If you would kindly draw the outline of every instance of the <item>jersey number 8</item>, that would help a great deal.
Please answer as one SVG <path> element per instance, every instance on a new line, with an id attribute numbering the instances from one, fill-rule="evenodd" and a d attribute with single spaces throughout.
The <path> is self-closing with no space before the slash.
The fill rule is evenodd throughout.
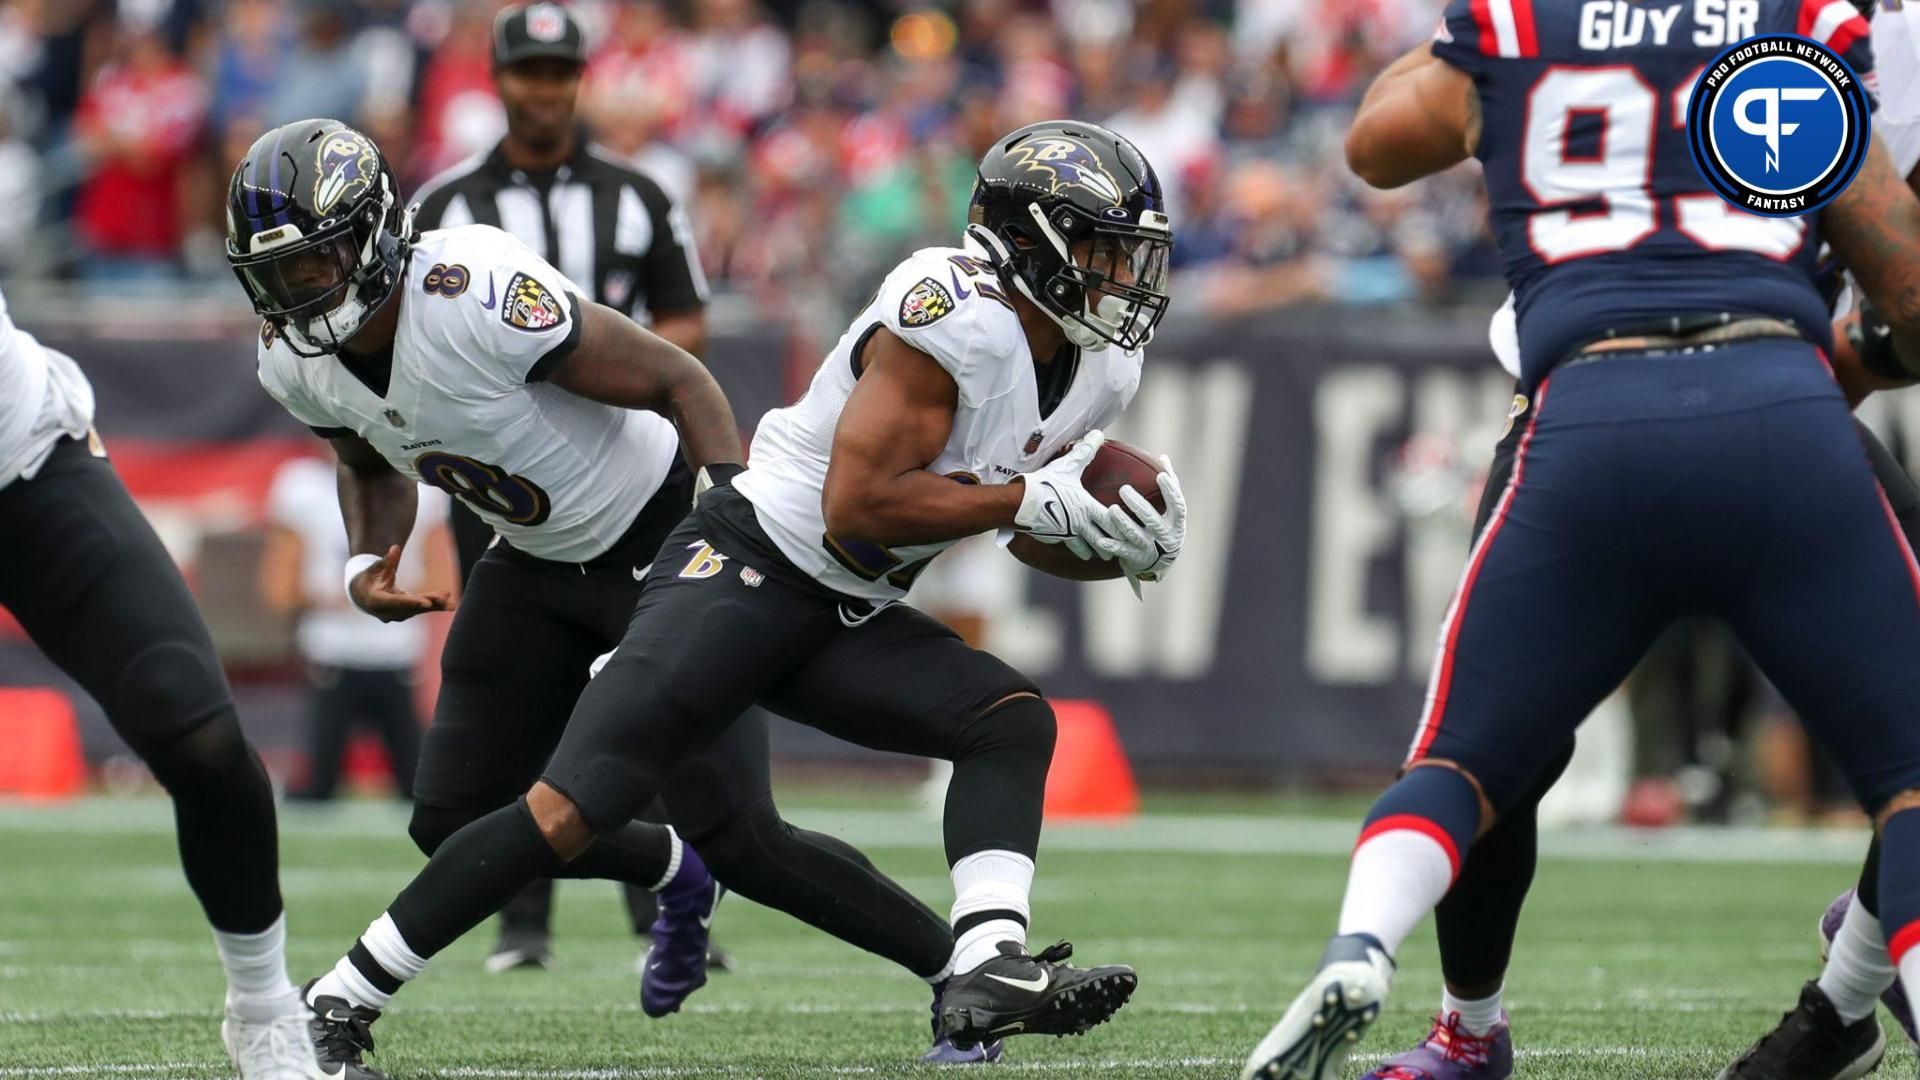
<path id="1" fill-rule="evenodd" d="M 434 264 L 425 275 L 422 281 L 423 291 L 429 294 L 437 294 L 447 298 L 453 298 L 462 294 L 467 288 L 470 282 L 470 273 L 464 265 Z"/>
<path id="2" fill-rule="evenodd" d="M 551 514 L 551 502 L 546 492 L 530 480 L 464 456 L 435 451 L 416 458 L 415 468 L 422 481 L 465 501 L 477 511 L 519 526 L 536 526 L 545 522 Z"/>
<path id="3" fill-rule="evenodd" d="M 1659 209 L 1650 189 L 1660 99 L 1633 66 L 1554 68 L 1543 75 L 1528 94 L 1520 179 L 1539 206 L 1528 219 L 1530 248 L 1547 264 L 1631 248 L 1658 228 Z M 1707 250 L 1746 251 L 1780 261 L 1791 258 L 1804 240 L 1807 225 L 1802 219 L 1761 217 L 1738 210 L 1710 191 L 1671 196 L 1674 227 Z M 1569 156 L 1566 135 L 1576 113 L 1600 117 L 1599 147 L 1591 156 Z M 1671 93 L 1672 127 L 1684 128 L 1687 103 L 1697 77 L 1689 76 Z M 1570 203 L 1589 203 L 1597 199 L 1604 205 L 1601 210 L 1554 209 Z"/>

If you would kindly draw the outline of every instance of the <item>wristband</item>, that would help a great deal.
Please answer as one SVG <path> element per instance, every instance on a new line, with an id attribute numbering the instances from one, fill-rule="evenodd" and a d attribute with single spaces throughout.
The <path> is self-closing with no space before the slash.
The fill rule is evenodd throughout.
<path id="1" fill-rule="evenodd" d="M 359 606 L 351 591 L 352 582 L 368 568 L 381 564 L 384 560 L 382 556 L 370 554 L 359 554 L 351 557 L 345 564 L 343 586 L 350 603 L 357 609 Z"/>
<path id="2" fill-rule="evenodd" d="M 735 477 L 745 471 L 745 467 L 737 463 L 727 462 L 715 462 L 702 467 L 696 475 L 693 498 L 697 501 L 702 494 L 714 487 L 730 484 Z"/>
<path id="3" fill-rule="evenodd" d="M 1874 374 L 1896 381 L 1912 381 L 1920 372 L 1910 367 L 1895 345 L 1890 327 L 1880 316 L 1869 300 L 1861 303 L 1858 321 L 1847 327 L 1847 337 L 1864 369 Z"/>

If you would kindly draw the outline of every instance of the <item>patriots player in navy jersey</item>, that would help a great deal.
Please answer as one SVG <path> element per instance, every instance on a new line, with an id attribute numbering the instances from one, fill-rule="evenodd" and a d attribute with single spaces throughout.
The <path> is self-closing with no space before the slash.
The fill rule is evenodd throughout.
<path id="1" fill-rule="evenodd" d="M 1534 5 L 1527 0 L 1453 0 L 1433 44 L 1399 59 L 1371 88 L 1348 138 L 1349 163 L 1371 184 L 1396 187 L 1475 155 L 1484 165 L 1493 223 L 1517 299 L 1523 386 L 1531 405 L 1509 477 L 1474 548 L 1444 625 L 1426 707 L 1402 777 L 1373 807 L 1356 848 L 1340 923 L 1318 972 L 1247 1062 L 1243 1077 L 1330 1080 L 1384 1003 L 1399 943 L 1450 888 L 1475 840 L 1527 797 L 1582 717 L 1617 684 L 1659 631 L 1684 613 L 1723 617 L 1841 765 L 1881 833 L 1880 912 L 1905 981 L 1919 980 L 1920 828 L 1920 746 L 1908 705 L 1920 680 L 1920 571 L 1864 456 L 1826 357 L 1834 348 L 1813 265 L 1823 236 L 1849 267 L 1889 328 L 1866 365 L 1891 383 L 1920 370 L 1920 207 L 1876 142 L 1851 188 L 1816 216 L 1760 219 L 1728 206 L 1697 175 L 1686 147 L 1684 105 L 1701 68 L 1725 47 L 1757 33 L 1796 33 L 1823 41 L 1868 81 L 1873 68 L 1865 22 L 1846 0 L 1697 0 L 1693 3 Z M 1855 1067 L 1877 1065 L 1880 1046 L 1862 1045 Z"/>

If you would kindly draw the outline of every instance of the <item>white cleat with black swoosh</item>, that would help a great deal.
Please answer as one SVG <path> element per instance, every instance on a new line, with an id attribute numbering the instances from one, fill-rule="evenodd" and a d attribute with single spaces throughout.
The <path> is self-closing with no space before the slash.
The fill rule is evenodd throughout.
<path id="1" fill-rule="evenodd" d="M 1241 1080 L 1338 1080 L 1343 1064 L 1365 1032 L 1377 1019 L 1390 989 L 1395 964 L 1377 939 L 1362 933 L 1335 937 L 1328 946 L 1318 971 L 1267 1036 L 1259 1043 L 1244 1066 Z"/>
<path id="2" fill-rule="evenodd" d="M 1028 955 L 1017 942 L 1007 941 L 998 945 L 1001 955 L 964 974 L 952 977 L 942 992 L 938 1012 L 939 1034 L 956 1047 L 963 1048 L 1017 1034 L 1079 1035 L 1111 1017 L 1128 1000 L 1138 983 L 1134 968 L 1122 965 L 1080 969 L 1064 962 L 1072 955 L 1072 946 L 1063 940 L 1035 955 Z"/>

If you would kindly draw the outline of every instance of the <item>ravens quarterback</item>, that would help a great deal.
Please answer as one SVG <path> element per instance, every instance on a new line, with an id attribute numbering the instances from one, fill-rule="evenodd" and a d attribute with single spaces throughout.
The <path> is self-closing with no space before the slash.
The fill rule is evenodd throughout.
<path id="1" fill-rule="evenodd" d="M 954 761 L 944 832 L 956 899 L 935 1024 L 961 1048 L 1013 1034 L 1077 1034 L 1108 1018 L 1133 992 L 1131 967 L 1074 968 L 1066 942 L 1031 953 L 1026 942 L 1044 787 L 1054 743 L 1054 713 L 1027 678 L 899 600 L 925 562 L 962 537 L 997 529 L 1015 555 L 1078 577 L 1159 578 L 1177 558 L 1185 528 L 1185 505 L 1171 471 L 1158 475 L 1164 515 L 1137 493 L 1106 507 L 1082 487 L 1081 473 L 1138 387 L 1142 349 L 1167 307 L 1166 275 L 1172 237 L 1156 175 L 1129 141 L 1094 125 L 1063 121 L 1027 126 L 1000 139 L 980 163 L 965 246 L 920 250 L 889 274 L 820 367 L 804 397 L 760 422 L 750 469 L 726 469 L 658 552 L 620 647 L 582 694 L 551 761 L 524 797 L 470 823 L 446 841 L 339 969 L 350 1005 L 390 992 L 526 882 L 589 855 L 673 777 L 679 762 L 729 733 L 751 702 L 862 745 Z"/>
<path id="2" fill-rule="evenodd" d="M 378 1076 L 363 1063 L 378 1010 L 449 936 L 434 897 L 450 890 L 484 918 L 515 891 L 454 869 L 477 838 L 468 825 L 498 809 L 513 826 L 529 820 L 519 795 L 542 773 L 597 656 L 617 645 L 660 544 L 687 513 L 699 474 L 725 476 L 738 469 L 742 450 L 728 402 L 702 364 L 618 313 L 582 299 L 575 285 L 507 233 L 479 224 L 417 233 L 383 156 L 367 137 L 337 121 L 314 118 L 267 131 L 249 150 L 230 182 L 228 258 L 262 320 L 257 376 L 273 398 L 331 443 L 339 459 L 339 496 L 354 556 L 343 569 L 343 585 L 355 605 L 388 621 L 455 606 L 448 595 L 416 595 L 397 588 L 392 571 L 414 517 L 416 481 L 440 487 L 475 509 L 501 536 L 476 567 L 453 620 L 442 660 L 442 688 L 421 754 L 410 833 L 424 852 L 438 855 L 419 884 L 369 929 L 358 948 L 307 988 L 322 1063 L 351 1077 Z M 706 979 L 708 926 L 723 885 L 938 980 L 953 943 L 948 924 L 840 840 L 787 826 L 772 804 L 764 723 L 740 722 L 672 759 L 659 784 L 674 828 L 607 817 L 592 848 L 549 868 L 554 876 L 610 878 L 655 890 L 663 912 L 640 995 L 649 1015 L 669 1014 Z"/>
<path id="3" fill-rule="evenodd" d="M 1349 163 L 1370 184 L 1395 187 L 1476 155 L 1485 167 L 1495 229 L 1514 293 L 1526 419 L 1444 624 L 1426 706 L 1402 775 L 1370 811 L 1355 850 L 1337 932 L 1313 978 L 1246 1062 L 1244 1077 L 1329 1080 L 1379 1013 L 1395 970 L 1392 957 L 1417 920 L 1443 898 L 1511 814 L 1525 817 L 1576 725 L 1678 614 L 1721 616 L 1839 764 L 1880 832 L 1879 911 L 1906 983 L 1919 975 L 1920 858 L 1920 750 L 1908 709 L 1920 669 L 1920 570 L 1867 460 L 1827 358 L 1835 352 L 1815 260 L 1825 238 L 1892 326 L 1866 369 L 1909 382 L 1920 367 L 1920 207 L 1875 139 L 1853 184 L 1815 216 L 1760 218 L 1723 203 L 1689 161 L 1685 107 L 1700 70 L 1723 48 L 1759 32 L 1817 38 L 1871 85 L 1873 60 L 1864 21 L 1848 0 L 1780 0 L 1648 10 L 1649 33 L 1587 34 L 1576 8 L 1519 0 L 1453 0 L 1433 41 L 1396 61 L 1371 87 L 1346 141 Z M 1486 1046 L 1500 1029 L 1496 983 L 1491 1006 L 1462 1040 L 1458 1024 L 1376 1072 L 1379 1077 L 1501 1077 L 1511 1070 L 1510 1045 Z M 1507 898 L 1484 922 L 1496 947 L 1505 943 L 1533 864 L 1530 816 L 1508 861 L 1512 882 L 1475 891 Z M 1849 1056 L 1837 1075 L 1801 1057 L 1737 1076 L 1858 1076 L 1879 1062 L 1877 1026 L 1860 1043 L 1827 1048 Z"/>
<path id="4" fill-rule="evenodd" d="M 147 765 L 173 801 L 182 869 L 209 922 L 228 982 L 222 1039 L 243 1080 L 312 1080 L 324 1076 L 306 1039 L 307 1012 L 288 976 L 285 959 L 286 922 L 278 880 L 276 810 L 268 775 L 242 733 L 215 646 L 180 572 L 122 484 L 95 433 L 93 388 L 74 361 L 15 325 L 0 294 L 0 605 L 15 616 L 35 644 L 98 702 L 114 728 Z"/>

